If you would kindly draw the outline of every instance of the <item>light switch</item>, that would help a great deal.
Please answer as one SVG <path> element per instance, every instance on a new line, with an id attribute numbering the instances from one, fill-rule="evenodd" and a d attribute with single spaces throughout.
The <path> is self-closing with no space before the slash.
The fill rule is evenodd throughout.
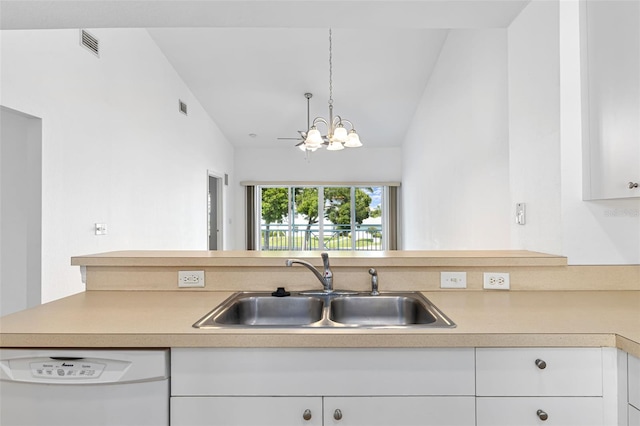
<path id="1" fill-rule="evenodd" d="M 95 223 L 95 235 L 106 235 L 107 233 L 107 224 L 101 223 Z"/>
<path id="2" fill-rule="evenodd" d="M 516 206 L 516 224 L 523 225 L 527 224 L 526 223 L 526 218 L 525 203 L 517 203 Z"/>

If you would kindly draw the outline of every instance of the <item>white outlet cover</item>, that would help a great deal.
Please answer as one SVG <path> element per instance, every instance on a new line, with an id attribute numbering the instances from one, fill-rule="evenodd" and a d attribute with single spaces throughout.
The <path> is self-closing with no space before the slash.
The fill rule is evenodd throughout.
<path id="1" fill-rule="evenodd" d="M 440 286 L 441 288 L 458 289 L 467 287 L 466 278 L 466 272 L 441 272 Z"/>
<path id="2" fill-rule="evenodd" d="M 192 287 L 190 288 L 199 287 L 205 287 L 205 280 L 204 271 L 178 271 L 178 287 Z"/>
<path id="3" fill-rule="evenodd" d="M 493 290 L 510 290 L 510 280 L 509 273 L 485 272 L 483 275 L 483 288 Z"/>

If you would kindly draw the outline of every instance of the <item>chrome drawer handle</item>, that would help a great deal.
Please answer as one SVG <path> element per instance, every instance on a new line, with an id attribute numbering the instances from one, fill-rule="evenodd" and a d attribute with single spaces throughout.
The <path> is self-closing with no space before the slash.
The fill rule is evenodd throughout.
<path id="1" fill-rule="evenodd" d="M 535 365 L 540 369 L 545 369 L 547 365 L 545 361 L 540 359 L 536 359 L 535 361 Z"/>
<path id="2" fill-rule="evenodd" d="M 306 409 L 303 414 L 303 419 L 307 421 L 309 421 L 312 417 L 311 411 L 308 409 Z"/>
<path id="3" fill-rule="evenodd" d="M 339 420 L 338 421 L 342 419 L 342 413 L 340 409 L 336 409 L 333 416 L 335 420 Z"/>
<path id="4" fill-rule="evenodd" d="M 537 411 L 537 416 L 538 416 L 540 420 L 545 421 L 548 419 L 548 414 L 544 411 L 540 409 L 538 410 Z"/>

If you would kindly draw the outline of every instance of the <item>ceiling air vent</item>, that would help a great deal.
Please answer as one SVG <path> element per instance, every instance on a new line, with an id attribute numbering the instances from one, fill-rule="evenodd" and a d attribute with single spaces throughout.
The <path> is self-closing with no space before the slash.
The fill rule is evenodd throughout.
<path id="1" fill-rule="evenodd" d="M 182 114 L 187 115 L 187 104 L 180 100 L 179 101 L 179 112 L 184 113 Z"/>
<path id="2" fill-rule="evenodd" d="M 80 31 L 80 41 L 81 45 L 94 54 L 99 57 L 99 40 L 82 28 Z"/>

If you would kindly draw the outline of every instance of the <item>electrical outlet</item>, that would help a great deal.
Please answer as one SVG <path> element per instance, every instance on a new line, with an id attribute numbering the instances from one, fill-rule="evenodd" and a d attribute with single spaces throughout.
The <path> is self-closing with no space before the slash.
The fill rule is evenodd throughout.
<path id="1" fill-rule="evenodd" d="M 510 282 L 509 273 L 485 272 L 483 278 L 484 278 L 483 285 L 484 289 L 506 290 L 510 289 Z"/>
<path id="2" fill-rule="evenodd" d="M 466 281 L 466 272 L 441 272 L 440 288 L 467 288 Z"/>
<path id="3" fill-rule="evenodd" d="M 205 287 L 205 282 L 204 271 L 178 271 L 178 287 Z"/>

